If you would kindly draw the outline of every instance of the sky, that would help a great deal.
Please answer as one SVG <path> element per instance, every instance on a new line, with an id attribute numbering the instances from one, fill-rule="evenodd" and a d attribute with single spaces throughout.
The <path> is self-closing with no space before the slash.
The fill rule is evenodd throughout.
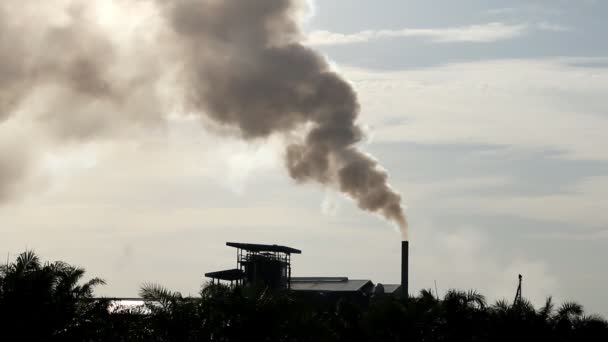
<path id="1" fill-rule="evenodd" d="M 518 273 L 524 276 L 523 294 L 539 306 L 550 294 L 558 301 L 577 300 L 591 313 L 608 314 L 608 297 L 603 293 L 608 283 L 604 260 L 608 260 L 608 115 L 608 45 L 605 41 L 607 3 L 599 0 L 456 1 L 442 0 L 333 0 L 315 2 L 313 12 L 302 22 L 307 44 L 319 50 L 357 91 L 362 110 L 359 120 L 368 135 L 360 148 L 374 156 L 389 173 L 391 185 L 402 194 L 410 224 L 410 293 L 437 285 L 440 294 L 451 288 L 478 289 L 491 300 L 515 297 Z M 15 185 L 20 195 L 0 205 L 0 249 L 9 259 L 25 249 L 33 249 L 47 260 L 63 260 L 86 267 L 89 276 L 100 276 L 108 282 L 98 293 L 118 297 L 135 296 L 142 282 L 156 282 L 185 294 L 197 294 L 205 273 L 235 266 L 235 250 L 224 245 L 226 241 L 284 244 L 304 251 L 293 259 L 294 276 L 343 276 L 383 283 L 399 283 L 400 236 L 394 226 L 377 216 L 358 210 L 352 200 L 321 186 L 295 184 L 284 171 L 281 142 L 273 138 L 248 143 L 210 130 L 195 117 L 175 116 L 163 128 L 134 132 L 122 139 L 63 144 L 39 154 L 38 167 Z M 20 139 L 37 139 L 25 129 L 26 123 L 1 122 L 3 147 L 22 154 Z"/>

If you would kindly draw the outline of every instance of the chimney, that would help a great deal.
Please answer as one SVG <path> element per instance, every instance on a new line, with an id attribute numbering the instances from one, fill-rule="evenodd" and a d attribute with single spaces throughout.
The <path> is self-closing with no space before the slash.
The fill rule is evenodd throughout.
<path id="1" fill-rule="evenodd" d="M 409 259 L 409 241 L 402 241 L 401 260 L 401 284 L 402 294 L 404 298 L 408 298 L 408 285 Z"/>

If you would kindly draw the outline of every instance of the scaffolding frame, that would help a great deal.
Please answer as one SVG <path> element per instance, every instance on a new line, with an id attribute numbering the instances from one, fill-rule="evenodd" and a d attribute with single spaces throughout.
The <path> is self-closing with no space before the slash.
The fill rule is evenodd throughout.
<path id="1" fill-rule="evenodd" d="M 235 247 L 237 250 L 237 269 L 241 270 L 244 274 L 246 271 L 246 265 L 250 264 L 254 264 L 254 258 L 261 257 L 266 258 L 267 260 L 279 262 L 282 266 L 285 272 L 282 276 L 285 277 L 287 289 L 291 289 L 291 253 L 282 251 L 267 251 L 251 250 L 244 247 Z M 244 285 L 245 277 L 237 282 L 238 285 Z"/>

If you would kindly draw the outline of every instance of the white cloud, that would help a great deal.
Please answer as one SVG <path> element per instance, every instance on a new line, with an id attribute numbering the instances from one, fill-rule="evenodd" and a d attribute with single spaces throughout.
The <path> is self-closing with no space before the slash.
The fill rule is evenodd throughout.
<path id="1" fill-rule="evenodd" d="M 374 141 L 395 141 L 425 143 L 463 143 L 500 145 L 521 149 L 562 151 L 567 158 L 608 160 L 608 150 L 603 147 L 608 145 L 608 121 L 605 95 L 608 91 L 608 69 L 599 67 L 580 68 L 573 65 L 586 59 L 545 59 L 541 60 L 506 60 L 473 62 L 447 65 L 422 69 L 382 72 L 342 67 L 341 69 L 353 83 L 360 96 L 363 110 L 361 121 L 374 127 Z"/>
<path id="2" fill-rule="evenodd" d="M 498 22 L 493 23 L 447 28 L 430 28 L 426 29 L 418 28 L 407 28 L 396 30 L 368 30 L 350 34 L 345 34 L 319 30 L 309 33 L 306 43 L 310 45 L 333 45 L 363 43 L 380 39 L 407 37 L 422 38 L 430 40 L 437 43 L 458 42 L 469 42 L 484 43 L 515 38 L 524 34 L 527 29 L 527 25 L 510 25 Z"/>

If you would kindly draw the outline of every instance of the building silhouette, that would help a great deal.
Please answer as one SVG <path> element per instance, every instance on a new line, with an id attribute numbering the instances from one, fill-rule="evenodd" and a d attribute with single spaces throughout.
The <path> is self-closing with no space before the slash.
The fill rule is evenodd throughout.
<path id="1" fill-rule="evenodd" d="M 224 282 L 232 285 L 261 287 L 276 290 L 287 290 L 304 294 L 318 294 L 330 297 L 350 296 L 355 295 L 361 296 L 382 295 L 401 295 L 403 285 L 397 284 L 374 284 L 370 279 L 350 279 L 346 277 L 292 277 L 291 254 L 302 254 L 301 250 L 285 246 L 244 243 L 227 242 L 226 245 L 237 249 L 237 257 L 236 268 L 206 273 L 206 277 L 211 279 L 212 283 L 219 283 Z"/>

